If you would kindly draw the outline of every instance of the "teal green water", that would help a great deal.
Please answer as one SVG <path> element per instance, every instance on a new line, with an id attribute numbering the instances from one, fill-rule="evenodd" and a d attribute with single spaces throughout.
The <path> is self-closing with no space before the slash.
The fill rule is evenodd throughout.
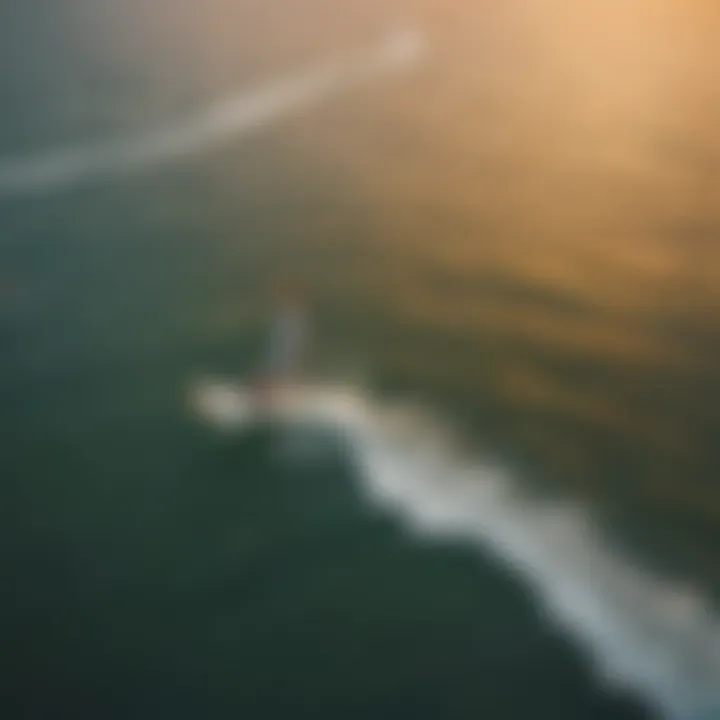
<path id="1" fill-rule="evenodd" d="M 560 47 L 588 77 L 567 77 L 553 65 L 553 31 L 488 8 L 461 9 L 432 2 L 349 4 L 343 13 L 322 2 L 260 5 L 217 0 L 201 10 L 188 3 L 148 10 L 142 4 L 75 1 L 34 8 L 11 2 L 0 13 L 1 157 L 28 157 L 56 148 L 138 133 L 316 58 L 350 52 L 401 18 L 421 26 L 434 53 L 415 73 L 374 82 L 201 154 L 135 171 L 0 197 L 0 383 L 3 624 L 9 665 L 3 676 L 8 718 L 270 718 L 302 713 L 331 718 L 631 718 L 643 714 L 593 681 L 585 652 L 547 623 L 522 582 L 476 549 L 419 542 L 359 496 L 361 479 L 340 447 L 334 460 L 304 470 L 273 467 L 263 432 L 226 442 L 195 423 L 185 407 L 188 384 L 205 372 L 244 373 L 254 360 L 273 284 L 289 274 L 307 289 L 317 333 L 315 371 L 362 378 L 380 392 L 412 391 L 460 420 L 472 443 L 506 459 L 536 491 L 579 497 L 605 512 L 645 556 L 712 591 L 717 557 L 717 291 L 713 169 L 697 157 L 713 145 L 701 132 L 709 113 L 693 101 L 710 91 L 690 83 L 687 118 L 668 123 L 597 76 L 578 43 Z M 586 110 L 583 79 L 607 95 L 607 116 Z M 653 70 L 629 65 L 638 87 L 653 87 Z M 703 60 L 688 54 L 689 75 Z"/>

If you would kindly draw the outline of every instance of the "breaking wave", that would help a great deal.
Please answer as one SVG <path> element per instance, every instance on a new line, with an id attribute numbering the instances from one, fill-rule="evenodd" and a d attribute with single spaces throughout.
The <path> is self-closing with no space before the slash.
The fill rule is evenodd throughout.
<path id="1" fill-rule="evenodd" d="M 689 587 L 682 587 L 654 574 L 610 549 L 587 507 L 528 498 L 505 469 L 461 451 L 448 427 L 419 405 L 379 402 L 354 389 L 323 388 L 299 391 L 275 410 L 284 421 L 322 419 L 346 434 L 360 470 L 359 487 L 366 501 L 394 512 L 410 531 L 424 537 L 463 539 L 480 544 L 529 586 L 549 621 L 568 632 L 586 648 L 598 677 L 609 686 L 633 691 L 652 703 L 664 717 L 674 720 L 709 720 L 720 717 L 720 621 L 701 592 Z M 232 427 L 232 387 L 217 383 L 198 384 L 193 395 L 195 410 L 228 429 Z M 247 422 L 247 405 L 240 401 L 240 417 Z"/>

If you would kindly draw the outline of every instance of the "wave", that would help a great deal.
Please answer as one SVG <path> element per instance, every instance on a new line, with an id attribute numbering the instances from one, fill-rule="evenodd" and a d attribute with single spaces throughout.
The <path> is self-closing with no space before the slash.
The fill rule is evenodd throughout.
<path id="1" fill-rule="evenodd" d="M 384 41 L 352 57 L 324 62 L 282 78 L 212 103 L 199 112 L 140 135 L 57 149 L 35 156 L 0 160 L 0 194 L 10 195 L 52 190 L 95 178 L 148 167 L 175 158 L 194 154 L 243 135 L 289 114 L 317 103 L 339 92 L 372 79 L 414 67 L 422 57 L 425 45 L 422 35 L 414 30 L 402 30 L 391 35 Z"/>
<path id="2" fill-rule="evenodd" d="M 654 574 L 610 548 L 588 509 L 579 505 L 530 499 L 505 469 L 462 452 L 451 429 L 418 404 L 379 402 L 354 389 L 322 387 L 298 392 L 291 400 L 281 402 L 280 413 L 285 420 L 317 418 L 330 422 L 348 436 L 358 466 L 362 494 L 371 504 L 393 511 L 410 531 L 422 536 L 459 539 L 480 543 L 529 586 L 548 621 L 569 633 L 584 646 L 600 681 L 611 687 L 636 692 L 670 720 L 709 720 L 720 717 L 720 620 L 702 593 Z M 217 384 L 195 387 L 195 407 L 210 419 L 218 409 L 216 420 L 228 429 L 228 397 Z"/>

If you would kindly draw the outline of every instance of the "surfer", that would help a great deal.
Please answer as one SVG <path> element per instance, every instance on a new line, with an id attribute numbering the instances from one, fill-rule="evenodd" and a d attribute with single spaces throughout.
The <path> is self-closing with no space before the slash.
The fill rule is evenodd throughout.
<path id="1" fill-rule="evenodd" d="M 255 386 L 256 394 L 262 402 L 267 400 L 281 390 L 290 386 L 297 377 L 304 358 L 307 339 L 307 321 L 305 312 L 298 293 L 295 289 L 285 286 L 280 291 L 272 319 L 269 334 L 261 362 L 259 374 Z"/>

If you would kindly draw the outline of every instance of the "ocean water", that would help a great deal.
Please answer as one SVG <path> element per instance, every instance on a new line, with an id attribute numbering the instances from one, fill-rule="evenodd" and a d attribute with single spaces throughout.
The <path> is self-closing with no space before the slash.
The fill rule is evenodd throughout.
<path id="1" fill-rule="evenodd" d="M 361 2 L 213 0 L 209 2 L 4 2 L 0 11 L 0 478 L 4 717 L 203 718 L 291 716 L 382 718 L 640 718 L 711 720 L 720 713 L 720 645 L 716 610 L 719 506 L 717 488 L 718 292 L 716 170 L 715 10 L 702 2 L 560 3 Z M 301 284 L 310 305 L 314 331 L 310 406 L 326 408 L 310 457 L 282 454 L 287 437 L 270 425 L 229 433 L 197 413 L 190 390 L 208 376 L 243 378 L 254 366 L 278 277 Z"/>

